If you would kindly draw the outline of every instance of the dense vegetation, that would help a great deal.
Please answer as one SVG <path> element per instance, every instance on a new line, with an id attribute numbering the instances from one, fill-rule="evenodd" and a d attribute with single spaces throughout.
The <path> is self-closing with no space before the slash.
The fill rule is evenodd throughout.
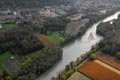
<path id="1" fill-rule="evenodd" d="M 61 47 L 57 46 L 52 46 L 54 47 L 50 47 L 43 50 L 42 51 L 40 55 L 35 57 L 24 63 L 23 64 L 21 70 L 16 78 L 18 78 L 18 80 L 33 80 L 37 78 L 35 77 L 37 77 L 47 70 L 52 66 L 60 59 L 62 58 L 62 51 Z"/>
<path id="2" fill-rule="evenodd" d="M 117 40 L 120 36 L 120 32 L 119 34 L 120 30 L 120 25 L 119 27 L 120 23 L 120 16 L 118 20 L 114 20 L 113 24 L 110 24 L 110 22 L 102 23 L 98 26 L 97 32 L 98 34 L 103 36 L 104 37 L 104 41 L 103 39 L 99 44 L 99 47 L 103 53 L 105 53 L 109 54 L 113 56 L 119 57 L 119 55 L 117 54 L 120 50 L 120 43 L 118 42 L 117 41 Z"/>
<path id="3" fill-rule="evenodd" d="M 15 54 L 20 54 L 24 55 L 40 49 L 44 47 L 42 43 L 33 35 L 34 27 L 26 26 L 21 26 L 23 27 L 18 27 L 11 30 L 6 31 L 5 29 L 5 31 L 1 31 L 0 34 L 0 54 L 4 53 L 2 52 L 10 51 Z"/>
<path id="4" fill-rule="evenodd" d="M 15 8 L 16 10 L 16 6 L 18 8 L 29 8 L 42 7 L 50 5 L 57 5 L 64 4 L 68 3 L 69 0 L 0 0 L 0 8 L 3 9 L 1 8 L 5 9 L 9 8 L 14 9 Z"/>
<path id="5" fill-rule="evenodd" d="M 44 29 L 46 33 L 49 32 L 54 32 L 58 31 L 59 32 L 63 31 L 64 33 L 65 28 L 70 21 L 69 19 L 61 17 L 56 17 L 58 18 L 53 18 L 49 19 L 45 22 L 43 24 Z"/>

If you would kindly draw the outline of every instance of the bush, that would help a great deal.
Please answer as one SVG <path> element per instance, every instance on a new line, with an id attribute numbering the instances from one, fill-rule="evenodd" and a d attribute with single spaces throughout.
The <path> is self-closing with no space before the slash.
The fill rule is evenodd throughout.
<path id="1" fill-rule="evenodd" d="M 90 56 L 92 60 L 95 60 L 96 58 L 96 54 L 91 54 L 91 56 Z"/>
<path id="2" fill-rule="evenodd" d="M 5 80 L 11 80 L 13 79 L 9 76 L 7 76 L 6 75 Z"/>

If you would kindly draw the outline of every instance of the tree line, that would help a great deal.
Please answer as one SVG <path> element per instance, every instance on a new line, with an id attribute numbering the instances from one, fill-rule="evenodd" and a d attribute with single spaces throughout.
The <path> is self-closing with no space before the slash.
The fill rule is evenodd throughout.
<path id="1" fill-rule="evenodd" d="M 44 72 L 50 68 L 51 67 L 57 62 L 61 59 L 62 59 L 62 50 L 60 46 L 54 46 L 47 48 L 43 50 L 42 50 L 41 54 L 35 57 L 30 60 L 29 61 L 27 64 L 22 65 L 21 69 L 15 77 L 14 75 L 14 79 L 17 80 L 15 79 L 20 80 L 34 80 Z"/>

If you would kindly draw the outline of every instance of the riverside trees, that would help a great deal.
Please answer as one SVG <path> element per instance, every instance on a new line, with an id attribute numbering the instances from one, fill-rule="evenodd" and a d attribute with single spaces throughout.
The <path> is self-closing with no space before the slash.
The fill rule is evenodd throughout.
<path id="1" fill-rule="evenodd" d="M 47 70 L 52 66 L 59 60 L 62 58 L 62 51 L 61 47 L 57 46 L 52 46 L 54 47 L 51 47 L 44 49 L 40 55 L 33 58 L 32 58 L 30 62 L 21 68 L 21 70 L 18 74 L 18 80 L 33 80 L 38 76 L 40 75 Z"/>
<path id="2" fill-rule="evenodd" d="M 110 22 L 102 23 L 98 26 L 97 33 L 102 36 L 104 37 L 104 41 L 103 39 L 99 44 L 99 47 L 102 52 L 110 55 L 115 56 L 117 55 L 118 60 L 119 59 L 119 55 L 116 53 L 120 51 L 120 44 L 118 40 L 119 40 L 120 34 L 120 25 L 119 27 L 120 23 L 120 18 L 119 16 L 118 20 L 114 20 L 112 25 L 111 23 L 110 25 Z"/>

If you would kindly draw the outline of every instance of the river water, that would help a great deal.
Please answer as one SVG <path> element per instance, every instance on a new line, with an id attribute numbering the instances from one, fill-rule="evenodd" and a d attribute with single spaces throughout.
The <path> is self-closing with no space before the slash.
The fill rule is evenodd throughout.
<path id="1" fill-rule="evenodd" d="M 117 19 L 119 14 L 120 14 L 120 10 L 119 12 L 117 12 L 114 14 L 106 18 L 105 19 L 98 22 L 91 26 L 91 29 L 90 27 L 82 37 L 81 39 L 77 39 L 68 45 L 67 44 L 64 48 L 63 46 L 63 56 L 62 60 L 57 63 L 57 64 L 47 71 L 40 76 L 37 80 L 49 80 L 53 77 L 56 77 L 59 72 L 64 69 L 67 64 L 69 64 L 69 62 L 74 61 L 82 54 L 84 54 L 86 52 L 90 51 L 90 50 L 92 47 L 93 46 L 97 43 L 99 43 L 99 42 L 102 38 L 102 37 L 96 34 L 96 30 L 98 25 L 102 22 L 106 22 L 110 21 L 114 19 Z M 94 36 L 91 38 L 90 37 L 89 39 L 90 35 Z"/>

